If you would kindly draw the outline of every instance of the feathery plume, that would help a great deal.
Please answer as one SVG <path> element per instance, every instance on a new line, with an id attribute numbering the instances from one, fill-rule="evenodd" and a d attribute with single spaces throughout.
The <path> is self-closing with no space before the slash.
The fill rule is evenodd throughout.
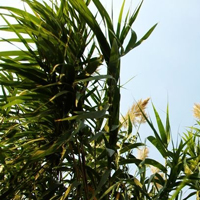
<path id="1" fill-rule="evenodd" d="M 200 119 L 200 104 L 196 104 L 196 102 L 193 107 L 193 114 L 195 118 Z"/>
<path id="2" fill-rule="evenodd" d="M 150 99 L 151 98 L 148 98 L 144 100 L 140 99 L 137 103 L 134 103 L 130 109 L 128 111 L 124 118 L 124 121 L 126 122 L 123 123 L 124 127 L 127 127 L 128 123 L 128 119 L 130 116 L 130 119 L 133 124 L 140 123 L 145 123 L 146 121 L 143 115 L 147 115 L 145 111 L 145 110 Z"/>
<path id="3" fill-rule="evenodd" d="M 161 173 L 159 168 L 158 168 L 154 166 L 150 165 L 150 169 L 152 173 L 152 174 L 156 174 L 157 172 L 163 179 L 164 177 L 164 173 Z M 163 186 L 158 183 L 156 181 L 152 183 L 157 189 L 161 189 Z M 158 180 L 158 177 L 155 176 L 154 179 L 157 180 Z"/>
<path id="4" fill-rule="evenodd" d="M 150 165 L 150 169 L 153 174 L 155 174 L 159 172 L 160 170 L 160 169 L 154 166 Z"/>
<path id="5" fill-rule="evenodd" d="M 147 147 L 143 147 L 145 148 L 138 149 L 137 159 L 143 160 L 148 157 L 149 149 Z"/>

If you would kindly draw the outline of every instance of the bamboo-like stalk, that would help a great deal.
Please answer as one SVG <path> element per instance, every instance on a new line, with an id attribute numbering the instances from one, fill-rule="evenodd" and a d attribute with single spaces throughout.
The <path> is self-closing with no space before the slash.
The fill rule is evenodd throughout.
<path id="1" fill-rule="evenodd" d="M 119 81 L 120 67 L 120 58 L 118 57 L 117 56 L 116 60 L 111 61 L 108 66 L 108 75 L 110 75 L 114 78 L 110 80 L 108 80 L 108 97 L 110 106 L 109 109 L 109 135 L 110 133 L 109 142 L 110 148 L 114 148 L 115 149 L 119 127 L 119 121 L 120 103 L 120 85 Z M 112 57 L 112 52 L 111 55 Z"/>

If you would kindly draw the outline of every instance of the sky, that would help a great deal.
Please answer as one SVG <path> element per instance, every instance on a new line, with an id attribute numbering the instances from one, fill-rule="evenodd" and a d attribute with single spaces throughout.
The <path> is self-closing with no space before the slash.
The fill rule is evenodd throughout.
<path id="1" fill-rule="evenodd" d="M 126 86 L 127 90 L 122 91 L 122 109 L 125 109 L 130 104 L 131 100 L 142 98 L 151 97 L 152 101 L 159 113 L 163 114 L 164 117 L 167 104 L 169 102 L 170 116 L 173 134 L 175 134 L 183 132 L 187 126 L 192 126 L 195 122 L 192 113 L 194 103 L 200 102 L 200 98 L 198 93 L 198 89 L 200 85 L 199 78 L 199 69 L 200 59 L 199 55 L 200 49 L 200 28 L 197 26 L 200 19 L 200 14 L 199 10 L 200 6 L 200 1 L 194 0 L 189 1 L 185 0 L 179 1 L 168 0 L 168 1 L 149 0 L 144 2 L 143 6 L 135 25 L 135 29 L 139 37 L 143 34 L 154 24 L 158 22 L 158 25 L 148 40 L 147 40 L 123 59 L 122 66 L 122 82 L 135 75 L 135 78 Z"/>
<path id="2" fill-rule="evenodd" d="M 200 1 L 194 0 L 189 1 L 185 0 L 166 0 L 162 1 L 156 0 L 145 0 L 138 17 L 133 27 L 140 39 L 155 23 L 159 23 L 151 36 L 138 47 L 132 50 L 129 54 L 122 58 L 121 75 L 121 84 L 125 83 L 129 79 L 133 78 L 129 83 L 125 85 L 125 89 L 122 89 L 121 111 L 124 114 L 129 107 L 131 107 L 132 103 L 141 98 L 146 99 L 144 98 L 150 97 L 152 102 L 161 116 L 164 121 L 165 117 L 167 104 L 169 104 L 170 117 L 172 132 L 174 138 L 186 131 L 187 127 L 191 126 L 195 124 L 195 120 L 192 112 L 194 103 L 200 103 L 200 97 L 198 91 L 200 84 L 199 79 L 200 65 L 200 56 L 198 55 L 200 51 L 200 29 L 198 25 L 200 18 Z M 154 117 L 151 104 L 149 104 L 148 111 L 151 118 L 153 119 Z M 132 11 L 136 7 L 133 3 L 134 1 L 127 0 L 128 7 L 132 2 Z M 116 4 L 120 5 L 121 0 L 115 0 Z M 108 0 L 106 4 L 110 4 Z"/>
<path id="3" fill-rule="evenodd" d="M 170 117 L 172 134 L 175 139 L 184 132 L 186 128 L 195 124 L 195 120 L 192 112 L 194 103 L 200 103 L 200 96 L 198 90 L 200 83 L 200 31 L 199 23 L 200 19 L 200 0 L 161 0 L 145 0 L 138 17 L 133 27 L 140 39 L 154 24 L 159 23 L 149 39 L 133 50 L 129 54 L 122 58 L 121 71 L 121 85 L 133 78 L 130 82 L 125 85 L 121 92 L 121 111 L 124 115 L 136 100 L 150 98 L 152 102 L 164 121 L 165 117 L 167 104 L 169 104 Z M 21 0 L 8 0 L 4 1 L 0 0 L 0 6 L 4 5 L 16 7 L 20 5 Z M 133 12 L 139 1 L 137 0 L 126 0 L 126 10 L 129 6 Z M 140 134 L 144 138 L 153 133 L 146 125 L 141 128 Z M 123 0 L 113 0 L 113 6 L 116 17 Z M 150 102 L 147 111 L 153 121 L 154 117 L 151 104 Z M 101 0 L 108 10 L 112 2 L 111 0 Z M 0 46 L 0 50 L 5 49 L 5 46 Z M 0 18 L 0 24 L 3 22 Z M 4 34 L 1 31 L 0 36 Z M 113 19 L 117 22 L 116 18 Z"/>
<path id="4" fill-rule="evenodd" d="M 195 121 L 192 115 L 193 104 L 199 102 L 200 102 L 198 91 L 200 84 L 198 80 L 199 74 L 199 70 L 200 58 L 198 54 L 200 50 L 200 28 L 197 26 L 200 19 L 200 14 L 199 10 L 200 6 L 200 2 L 192 0 L 189 3 L 187 0 L 177 1 L 167 1 L 149 0 L 144 2 L 143 6 L 136 22 L 134 30 L 138 33 L 138 37 L 142 36 L 150 27 L 156 23 L 158 23 L 156 28 L 149 39 L 148 39 L 122 59 L 122 83 L 132 77 L 136 77 L 125 86 L 127 90 L 122 90 L 122 110 L 131 105 L 131 100 L 150 97 L 153 103 L 161 114 L 165 114 L 166 106 L 169 102 L 170 118 L 173 126 L 172 130 L 176 132 L 183 131 L 185 127 L 193 125 Z"/>

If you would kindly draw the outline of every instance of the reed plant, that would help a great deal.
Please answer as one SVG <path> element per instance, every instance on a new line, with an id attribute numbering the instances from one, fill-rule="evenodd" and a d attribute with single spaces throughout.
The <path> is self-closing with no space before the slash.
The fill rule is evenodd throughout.
<path id="1" fill-rule="evenodd" d="M 6 42 L 13 45 L 13 49 L 0 52 L 0 83 L 1 87 L 0 108 L 0 199 L 8 200 L 27 199 L 46 200 L 83 199 L 87 200 L 136 199 L 177 199 L 183 187 L 189 184 L 189 180 L 193 180 L 191 187 L 197 190 L 198 178 L 187 171 L 186 167 L 194 164 L 191 160 L 192 153 L 187 157 L 185 147 L 190 143 L 186 140 L 175 147 L 171 152 L 168 148 L 170 141 L 170 128 L 168 111 L 165 129 L 155 107 L 154 109 L 159 131 L 158 132 L 144 111 L 150 99 L 142 100 L 132 106 L 125 116 L 120 117 L 120 76 L 121 58 L 138 46 L 151 35 L 156 26 L 151 27 L 144 36 L 139 39 L 132 27 L 143 4 L 143 0 L 132 14 L 130 11 L 124 14 L 124 0 L 120 9 L 117 24 L 114 24 L 111 16 L 99 0 L 66 0 L 54 1 L 24 0 L 24 10 L 12 7 L 1 7 L 1 16 L 8 25 L 1 25 L 0 30 L 14 33 L 15 37 L 0 39 L 2 44 Z M 142 122 L 148 123 L 154 132 L 154 136 L 149 136 L 148 140 L 155 146 L 166 161 L 165 165 L 147 156 L 148 150 L 145 144 L 138 140 L 138 125 Z M 134 175 L 129 169 L 131 164 L 136 166 L 136 172 Z M 90 8 L 91 3 L 96 8 L 97 13 L 92 12 Z M 152 174 L 148 176 L 147 171 L 151 166 Z M 140 156 L 136 156 L 136 149 L 140 149 Z M 101 70 L 102 66 L 106 68 L 105 75 Z"/>

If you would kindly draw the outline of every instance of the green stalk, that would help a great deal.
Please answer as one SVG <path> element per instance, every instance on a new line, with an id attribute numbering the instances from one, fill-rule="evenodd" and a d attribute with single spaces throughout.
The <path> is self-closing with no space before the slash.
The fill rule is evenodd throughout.
<path id="1" fill-rule="evenodd" d="M 120 88 L 119 84 L 120 66 L 120 61 L 119 48 L 116 40 L 114 38 L 111 50 L 110 59 L 108 65 L 108 72 L 107 70 L 108 75 L 112 76 L 113 78 L 114 79 L 109 79 L 107 83 L 108 83 L 108 97 L 110 106 L 109 109 L 109 135 L 110 133 L 109 142 L 109 147 L 115 149 L 116 145 L 118 132 L 119 126 L 119 120 L 120 100 Z"/>

